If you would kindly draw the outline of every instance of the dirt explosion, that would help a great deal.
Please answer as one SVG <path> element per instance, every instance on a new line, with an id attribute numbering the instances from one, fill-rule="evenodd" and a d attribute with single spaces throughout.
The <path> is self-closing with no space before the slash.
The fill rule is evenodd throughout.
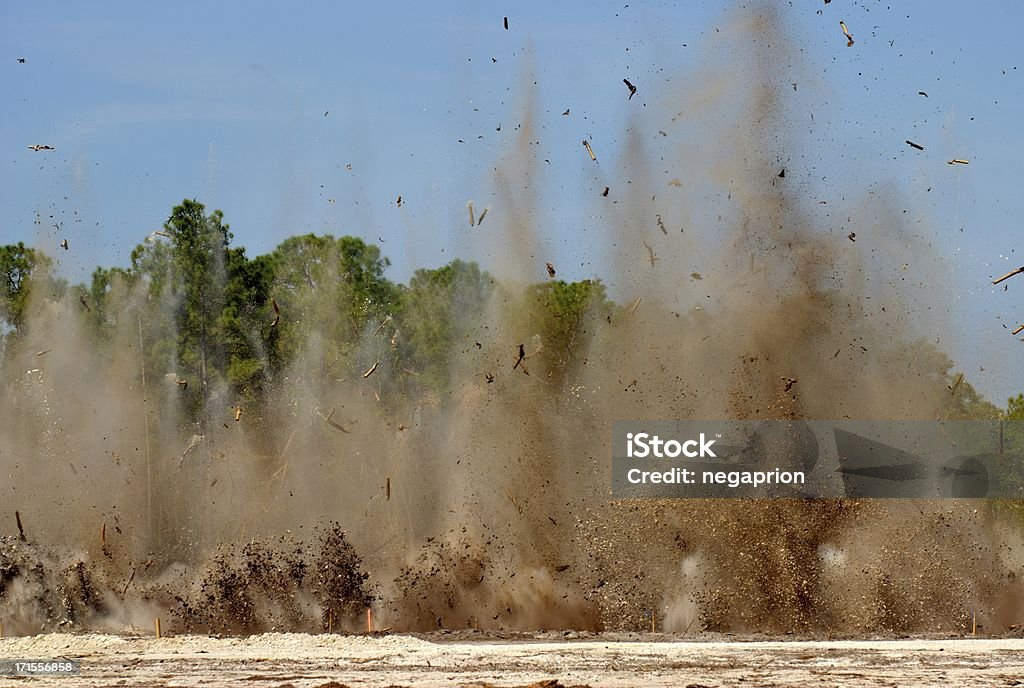
<path id="1" fill-rule="evenodd" d="M 6 534 L 0 541 L 0 622 L 8 635 L 68 628 L 125 631 L 163 616 L 168 631 L 223 632 L 360 630 L 371 607 L 377 629 L 638 629 L 827 634 L 961 632 L 972 617 L 993 633 L 1019 619 L 1023 590 L 1014 577 L 1023 553 L 1021 540 L 986 503 L 843 501 L 613 501 L 609 499 L 610 423 L 621 418 L 936 418 L 948 397 L 945 380 L 921 362 L 920 328 L 939 330 L 946 294 L 910 277 L 947 260 L 905 224 L 897 191 L 830 198 L 827 207 L 794 168 L 816 154 L 802 129 L 812 86 L 797 92 L 790 83 L 815 84 L 770 4 L 736 12 L 703 48 L 702 67 L 656 97 L 622 144 L 623 158 L 595 169 L 591 203 L 611 184 L 622 202 L 602 205 L 596 249 L 613 254 L 614 280 L 628 307 L 587 317 L 585 349 L 574 351 L 574 374 L 553 382 L 513 369 L 516 343 L 543 352 L 543 336 L 514 315 L 524 291 L 509 279 L 501 283 L 482 317 L 461 324 L 467 345 L 446 353 L 454 382 L 447 391 L 392 408 L 377 400 L 389 370 L 328 380 L 319 372 L 329 344 L 313 336 L 284 379 L 266 392 L 267 407 L 231 423 L 231 399 L 222 399 L 200 433 L 175 421 L 175 379 L 143 379 L 138 347 L 146 322 L 119 322 L 109 358 L 94 352 L 71 299 L 34 298 L 28 335 L 5 353 L 0 400 L 0 503 Z M 543 163 L 528 142 L 544 134 L 528 91 L 519 142 L 501 154 L 493 183 L 502 202 L 486 217 L 492 258 L 512 274 L 534 274 L 542 265 L 539 234 Z M 655 163 L 638 131 L 664 130 L 675 143 L 672 159 Z M 362 338 L 370 363 L 386 336 L 370 330 Z M 664 163 L 683 182 L 668 189 L 655 169 Z M 858 241 L 849 240 L 834 218 L 852 215 Z M 252 440 L 274 427 L 272 451 Z"/>

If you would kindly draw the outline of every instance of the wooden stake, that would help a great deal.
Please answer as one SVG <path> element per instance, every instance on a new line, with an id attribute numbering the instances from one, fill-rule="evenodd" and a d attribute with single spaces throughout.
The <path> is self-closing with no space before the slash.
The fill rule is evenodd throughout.
<path id="1" fill-rule="evenodd" d="M 0 638 L 3 638 L 3 625 L 1 620 L 0 623 Z"/>
<path id="2" fill-rule="evenodd" d="M 992 284 L 994 285 L 998 284 L 1007 279 L 1018 274 L 1024 273 L 1024 266 L 1016 269 L 993 281 Z"/>
<path id="3" fill-rule="evenodd" d="M 26 541 L 26 539 L 19 511 L 16 510 L 15 512 L 17 528 L 18 528 L 20 540 L 22 541 Z"/>
<path id="4" fill-rule="evenodd" d="M 972 609 L 972 636 L 976 636 L 977 627 L 976 618 L 976 611 Z"/>
<path id="5" fill-rule="evenodd" d="M 386 498 L 389 502 L 391 498 L 391 481 L 390 477 L 386 477 Z"/>
<path id="6" fill-rule="evenodd" d="M 333 629 L 333 616 L 332 609 L 328 608 L 328 634 L 332 633 Z"/>
<path id="7" fill-rule="evenodd" d="M 156 616 L 155 621 L 155 628 L 156 638 L 158 639 L 162 637 L 161 632 L 161 625 L 160 618 Z"/>
<path id="8" fill-rule="evenodd" d="M 1012 332 L 1013 335 L 1016 335 L 1024 331 L 1024 325 L 1020 325 L 1014 330 Z"/>
<path id="9" fill-rule="evenodd" d="M 592 160 L 596 162 L 596 157 L 590 144 L 587 140 L 583 140 L 582 143 Z"/>
<path id="10" fill-rule="evenodd" d="M 373 627 L 372 608 L 367 607 L 367 629 L 368 633 L 373 633 L 374 631 Z"/>
<path id="11" fill-rule="evenodd" d="M 105 531 L 105 522 L 104 522 L 101 527 L 101 544 L 104 548 L 106 546 Z"/>

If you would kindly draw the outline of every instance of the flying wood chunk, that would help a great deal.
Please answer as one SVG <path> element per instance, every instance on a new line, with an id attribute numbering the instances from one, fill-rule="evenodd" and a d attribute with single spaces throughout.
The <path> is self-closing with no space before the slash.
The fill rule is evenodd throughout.
<path id="1" fill-rule="evenodd" d="M 468 201 L 466 206 L 468 211 L 469 217 L 469 223 L 471 227 L 475 226 L 474 207 L 473 200 Z"/>
<path id="2" fill-rule="evenodd" d="M 628 99 L 629 101 L 637 91 L 637 87 L 631 83 L 628 79 L 623 79 L 624 84 L 626 85 L 630 92 Z"/>
<path id="3" fill-rule="evenodd" d="M 1023 266 L 1008 273 L 992 282 L 993 285 L 996 285 L 1009 278 L 1018 274 L 1024 273 L 1024 266 Z"/>
<path id="4" fill-rule="evenodd" d="M 1024 325 L 1020 325 L 1014 330 L 1012 332 L 1013 335 L 1016 335 L 1024 331 Z"/>
<path id="5" fill-rule="evenodd" d="M 854 38 L 850 33 L 844 21 L 840 21 L 840 26 L 842 30 L 848 41 L 847 47 L 852 47 L 854 44 Z"/>
<path id="6" fill-rule="evenodd" d="M 363 373 L 362 377 L 365 379 L 372 375 L 375 371 L 379 365 L 380 361 L 379 360 L 373 364 L 367 371 Z"/>
<path id="7" fill-rule="evenodd" d="M 42 350 L 36 353 L 36 356 L 42 356 L 52 351 L 52 348 L 47 348 L 49 349 Z"/>
<path id="8" fill-rule="evenodd" d="M 388 315 L 377 328 L 374 333 L 375 335 L 379 333 L 387 324 L 390 320 L 391 322 L 392 316 Z"/>
<path id="9" fill-rule="evenodd" d="M 176 377 L 175 384 L 182 387 L 183 391 L 187 391 L 188 381 L 179 377 Z"/>
<path id="10" fill-rule="evenodd" d="M 514 371 L 517 367 L 521 367 L 524 373 L 528 375 L 528 370 L 523 362 L 526 357 L 525 348 L 525 344 L 519 344 L 518 347 L 518 357 L 513 367 Z"/>
<path id="11" fill-rule="evenodd" d="M 610 187 L 606 186 L 603 191 L 601 195 L 604 197 L 607 197 L 609 193 L 610 189 Z"/>
<path id="12" fill-rule="evenodd" d="M 909 140 L 904 141 L 913 148 L 917 150 L 924 150 L 924 147 L 916 143 Z"/>
<path id="13" fill-rule="evenodd" d="M 652 248 L 645 241 L 643 243 L 649 254 L 649 259 L 652 269 L 655 265 L 655 263 L 658 259 L 655 254 Z"/>
<path id="14" fill-rule="evenodd" d="M 506 15 L 503 19 L 503 24 L 505 31 L 509 30 L 509 25 L 508 18 Z"/>
<path id="15" fill-rule="evenodd" d="M 318 413 L 329 425 L 342 432 L 346 434 L 350 434 L 350 432 L 338 423 L 332 420 L 336 410 L 335 408 L 332 408 L 328 415 L 324 416 Z"/>
<path id="16" fill-rule="evenodd" d="M 270 325 L 272 328 L 277 326 L 279 322 L 280 318 L 280 308 L 275 298 L 272 297 L 272 307 L 274 311 L 275 315 L 274 319 Z"/>
<path id="17" fill-rule="evenodd" d="M 87 312 L 91 312 L 91 309 L 84 295 L 80 295 L 79 299 L 81 304 L 85 308 Z"/>
<path id="18" fill-rule="evenodd" d="M 955 158 L 948 161 L 947 160 L 947 164 L 952 165 L 958 164 L 967 165 L 969 164 L 969 161 L 966 159 Z"/>
<path id="19" fill-rule="evenodd" d="M 546 268 L 550 279 L 551 278 L 555 278 L 557 272 L 551 262 L 546 263 Z"/>
<path id="20" fill-rule="evenodd" d="M 964 374 L 960 372 L 957 376 L 952 385 L 948 386 L 952 394 L 956 395 L 955 394 L 958 388 L 962 383 L 964 378 Z"/>
<path id="21" fill-rule="evenodd" d="M 781 377 L 781 379 L 785 385 L 785 391 L 790 391 L 792 388 L 798 381 L 796 378 L 785 377 Z"/>
<path id="22" fill-rule="evenodd" d="M 53 146 L 36 144 L 28 146 L 29 149 L 37 152 L 42 151 L 51 151 L 56 149 Z"/>
<path id="23" fill-rule="evenodd" d="M 234 418 L 235 422 L 239 422 L 242 414 L 242 410 L 241 406 L 237 406 L 235 410 Z"/>
<path id="24" fill-rule="evenodd" d="M 635 312 L 639 305 L 642 299 L 638 296 L 628 310 L 628 314 L 631 315 Z"/>
<path id="25" fill-rule="evenodd" d="M 400 207 L 402 206 L 402 196 L 400 195 L 398 195 L 397 200 L 397 206 Z"/>
<path id="26" fill-rule="evenodd" d="M 477 226 L 481 226 L 487 214 L 490 209 L 490 206 L 486 206 L 477 219 Z"/>
<path id="27" fill-rule="evenodd" d="M 596 162 L 596 157 L 588 140 L 582 140 L 582 144 L 585 148 L 590 156 L 592 160 Z"/>
<path id="28" fill-rule="evenodd" d="M 521 516 L 524 512 L 524 509 L 517 501 L 513 495 L 506 489 L 503 489 L 507 497 L 516 509 Z"/>
<path id="29" fill-rule="evenodd" d="M 69 246 L 68 241 L 65 237 L 65 239 L 62 239 L 60 243 L 60 247 L 65 250 L 68 250 Z"/>
<path id="30" fill-rule="evenodd" d="M 662 231 L 664 235 L 668 235 L 667 229 L 662 218 L 660 214 L 656 214 L 656 221 L 659 228 Z"/>
<path id="31" fill-rule="evenodd" d="M 17 528 L 18 528 L 20 541 L 27 541 L 24 531 L 20 515 L 20 512 L 16 510 L 15 512 Z"/>

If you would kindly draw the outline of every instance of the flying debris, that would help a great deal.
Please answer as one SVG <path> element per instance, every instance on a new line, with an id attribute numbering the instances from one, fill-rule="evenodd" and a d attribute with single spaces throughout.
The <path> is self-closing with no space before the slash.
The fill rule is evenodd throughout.
<path id="1" fill-rule="evenodd" d="M 781 380 L 785 383 L 785 391 L 790 391 L 792 388 L 798 381 L 796 378 L 782 377 L 781 376 Z"/>
<path id="2" fill-rule="evenodd" d="M 280 308 L 275 298 L 272 297 L 272 305 L 275 315 L 274 319 L 270 325 L 272 328 L 277 326 L 279 322 L 280 318 Z"/>
<path id="3" fill-rule="evenodd" d="M 495 380 L 495 375 L 490 373 L 486 373 L 485 378 L 487 382 L 487 384 L 492 384 Z"/>
<path id="4" fill-rule="evenodd" d="M 235 411 L 234 418 L 235 422 L 239 422 L 242 414 L 242 407 L 240 406 L 236 406 Z"/>
<path id="5" fill-rule="evenodd" d="M 569 116 L 570 114 L 570 108 L 568 108 L 561 114 L 564 116 Z"/>
<path id="6" fill-rule="evenodd" d="M 85 296 L 84 295 L 80 295 L 79 299 L 81 304 L 85 308 L 87 312 L 91 312 L 91 309 Z"/>
<path id="7" fill-rule="evenodd" d="M 963 381 L 964 377 L 964 373 L 959 373 L 955 379 L 952 385 L 949 385 L 948 388 L 952 392 L 950 393 L 955 395 L 957 390 Z"/>
<path id="8" fill-rule="evenodd" d="M 526 357 L 525 348 L 524 344 L 520 344 L 518 347 L 518 357 L 513 367 L 514 371 L 517 367 L 521 367 L 524 373 L 528 375 L 528 371 L 523 363 L 523 362 Z"/>
<path id="9" fill-rule="evenodd" d="M 637 297 L 628 310 L 628 314 L 631 315 L 634 313 L 640 304 L 642 299 L 639 297 Z"/>
<path id="10" fill-rule="evenodd" d="M 852 47 L 854 44 L 854 40 L 853 36 L 849 33 L 848 29 L 844 21 L 840 21 L 840 26 L 842 30 L 848 41 L 847 43 L 847 47 Z"/>
<path id="11" fill-rule="evenodd" d="M 601 194 L 603 197 L 607 197 L 609 193 L 610 189 L 607 185 Z"/>
<path id="12" fill-rule="evenodd" d="M 994 285 L 998 284 L 1007 279 L 1018 274 L 1024 273 L 1024 267 L 1021 267 L 1008 273 L 994 281 L 991 283 Z"/>
<path id="13" fill-rule="evenodd" d="M 397 200 L 397 206 L 400 207 L 402 206 L 402 196 L 400 195 L 398 195 Z"/>
<path id="14" fill-rule="evenodd" d="M 477 226 L 481 226 L 491 206 L 487 206 L 481 213 L 477 221 Z"/>
<path id="15" fill-rule="evenodd" d="M 556 271 L 551 262 L 546 262 L 546 267 L 548 274 L 550 278 L 554 278 L 556 275 Z"/>
<path id="16" fill-rule="evenodd" d="M 1024 331 L 1024 325 L 1020 325 L 1014 330 L 1012 332 L 1013 335 L 1016 335 Z"/>
<path id="17" fill-rule="evenodd" d="M 623 79 L 624 84 L 626 85 L 630 92 L 628 100 L 630 100 L 637 91 L 637 87 L 631 83 L 628 79 Z"/>
<path id="18" fill-rule="evenodd" d="M 26 58 L 17 58 L 18 63 L 21 64 L 25 64 L 26 62 Z"/>
<path id="19" fill-rule="evenodd" d="M 326 118 L 328 116 L 329 112 L 329 110 L 327 110 L 326 112 L 325 110 L 324 117 Z"/>
<path id="20" fill-rule="evenodd" d="M 504 30 L 509 30 L 508 18 L 506 15 L 503 20 Z"/>
<path id="21" fill-rule="evenodd" d="M 785 178 L 785 172 L 786 174 L 785 168 L 782 168 L 780 172 L 777 174 L 778 178 Z"/>
<path id="22" fill-rule="evenodd" d="M 690 275 L 691 278 L 698 281 L 703 279 L 702 274 L 698 272 L 692 272 Z"/>
<path id="23" fill-rule="evenodd" d="M 919 91 L 918 94 L 919 95 L 920 95 L 927 98 L 928 96 L 928 94 L 927 93 L 923 91 Z"/>
<path id="24" fill-rule="evenodd" d="M 582 140 L 582 144 L 586 149 L 592 160 L 596 162 L 596 157 L 592 149 L 590 143 L 586 140 Z"/>
<path id="25" fill-rule="evenodd" d="M 186 457 L 202 443 L 204 436 L 199 434 L 193 434 L 187 446 L 180 457 L 178 468 L 180 470 Z"/>
<path id="26" fill-rule="evenodd" d="M 471 227 L 475 226 L 474 207 L 473 200 L 468 201 L 466 206 L 468 211 L 469 217 L 469 223 Z"/>
<path id="27" fill-rule="evenodd" d="M 380 361 L 379 360 L 373 364 L 367 371 L 363 373 L 362 377 L 365 379 L 372 375 L 375 371 L 379 365 Z"/>
<path id="28" fill-rule="evenodd" d="M 856 240 L 856 233 L 854 232 L 850 232 L 847 236 L 847 237 L 851 242 L 855 242 Z"/>
<path id="29" fill-rule="evenodd" d="M 329 425 L 342 432 L 346 434 L 350 434 L 351 433 L 340 424 L 332 420 L 336 410 L 335 408 L 332 408 L 330 412 L 325 416 L 317 412 Z"/>
<path id="30" fill-rule="evenodd" d="M 183 391 L 187 391 L 188 381 L 179 377 L 175 375 L 175 384 L 181 387 Z"/>
<path id="31" fill-rule="evenodd" d="M 655 265 L 655 263 L 658 259 L 655 254 L 651 246 L 644 242 L 643 243 L 649 254 L 649 259 L 652 269 Z"/>
<path id="32" fill-rule="evenodd" d="M 60 243 L 60 247 L 65 250 L 68 250 L 69 246 L 68 241 L 65 237 L 65 239 L 62 239 Z"/>
<path id="33" fill-rule="evenodd" d="M 664 235 L 668 235 L 667 229 L 660 214 L 656 214 L 656 219 L 658 227 L 662 231 Z"/>
<path id="34" fill-rule="evenodd" d="M 906 144 L 917 150 L 924 150 L 924 147 L 912 141 L 908 140 L 905 140 Z"/>
<path id="35" fill-rule="evenodd" d="M 29 149 L 37 152 L 40 151 L 51 151 L 56 149 L 53 146 L 47 145 L 36 144 L 28 146 Z"/>
<path id="36" fill-rule="evenodd" d="M 969 160 L 963 159 L 955 158 L 946 162 L 950 165 L 959 164 L 965 165 L 969 164 Z"/>

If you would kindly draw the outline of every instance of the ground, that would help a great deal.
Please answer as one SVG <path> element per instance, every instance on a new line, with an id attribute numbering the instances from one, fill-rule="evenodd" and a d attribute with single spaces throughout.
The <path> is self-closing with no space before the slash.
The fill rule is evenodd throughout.
<path id="1" fill-rule="evenodd" d="M 434 634 L 427 636 L 368 636 L 272 634 L 238 638 L 183 636 L 165 638 L 56 634 L 0 639 L 0 658 L 73 658 L 81 660 L 80 676 L 25 679 L 0 676 L 0 685 L 57 686 L 245 686 L 252 688 L 291 686 L 298 688 L 329 686 L 451 686 L 472 685 L 523 686 L 528 684 L 610 686 L 839 686 L 869 685 L 912 686 L 1024 686 L 1024 639 L 951 638 L 947 639 L 768 641 L 695 640 L 670 636 L 612 636 L 556 632 L 508 638 L 470 634 Z"/>

